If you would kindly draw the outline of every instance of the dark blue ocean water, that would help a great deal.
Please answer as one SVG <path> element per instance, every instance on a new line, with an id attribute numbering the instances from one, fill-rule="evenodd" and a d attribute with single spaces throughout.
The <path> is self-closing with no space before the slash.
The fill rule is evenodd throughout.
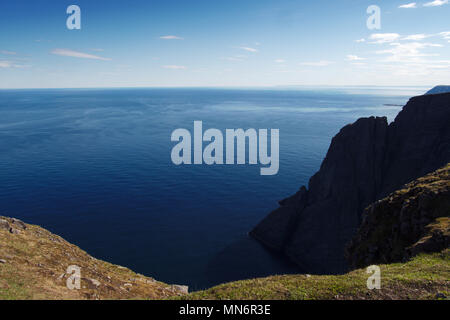
<path id="1" fill-rule="evenodd" d="M 0 215 L 13 216 L 44 227 L 78 245 L 95 257 L 126 266 L 136 271 L 165 282 L 190 285 L 192 289 L 204 288 L 226 281 L 274 274 L 300 272 L 296 267 L 279 257 L 270 253 L 246 235 L 268 212 L 277 207 L 277 201 L 296 192 L 319 167 L 332 138 L 341 127 L 361 117 L 373 115 L 386 116 L 392 120 L 409 97 L 425 92 L 427 88 L 313 88 L 298 90 L 145 89 L 0 90 Z M 277 176 L 259 176 L 260 166 L 174 166 L 169 155 L 174 144 L 170 140 L 172 130 L 186 128 L 192 131 L 194 120 L 202 120 L 204 129 L 265 128 L 280 128 L 280 170 Z"/>

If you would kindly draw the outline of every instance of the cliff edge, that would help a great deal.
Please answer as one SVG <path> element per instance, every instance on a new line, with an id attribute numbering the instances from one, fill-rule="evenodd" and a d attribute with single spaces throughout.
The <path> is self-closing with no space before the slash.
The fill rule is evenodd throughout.
<path id="1" fill-rule="evenodd" d="M 244 300 L 255 299 L 265 299 L 276 300 L 280 299 L 361 300 L 450 299 L 450 167 L 450 163 L 444 167 L 404 186 L 387 197 L 369 206 L 364 212 L 362 225 L 347 248 L 347 258 L 353 271 L 340 275 L 283 275 L 228 283 L 206 290 L 192 293 L 182 299 L 240 299 Z M 381 274 L 381 289 L 371 291 L 367 286 L 368 273 L 365 267 L 374 264 L 378 266 Z"/>
<path id="2" fill-rule="evenodd" d="M 297 194 L 280 202 L 280 207 L 271 213 L 250 232 L 252 236 L 270 248 L 284 253 L 307 272 L 321 274 L 342 273 L 348 270 L 348 264 L 345 258 L 345 247 L 352 239 L 361 223 L 364 209 L 371 204 L 398 189 L 405 184 L 436 170 L 450 162 L 450 93 L 427 95 L 412 98 L 398 115 L 393 123 L 389 124 L 386 118 L 374 117 L 360 119 L 353 124 L 346 126 L 333 138 L 328 152 L 319 171 L 310 179 L 309 188 L 302 187 Z"/>

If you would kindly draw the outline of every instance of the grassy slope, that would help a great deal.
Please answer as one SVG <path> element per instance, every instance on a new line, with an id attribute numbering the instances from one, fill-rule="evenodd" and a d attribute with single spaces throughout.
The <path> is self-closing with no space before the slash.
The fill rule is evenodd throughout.
<path id="1" fill-rule="evenodd" d="M 448 296 L 450 295 L 450 250 L 448 249 L 440 253 L 419 255 L 409 262 L 386 265 L 381 265 L 381 290 L 368 290 L 366 283 L 369 276 L 363 268 L 344 275 L 334 276 L 324 276 L 294 275 L 274 276 L 266 278 L 241 281 L 225 284 L 203 291 L 193 293 L 182 299 L 215 299 L 224 300 L 228 299 L 249 300 L 319 299 L 435 299 L 438 293 Z"/>
<path id="2" fill-rule="evenodd" d="M 38 226 L 27 225 L 25 230 L 18 228 L 20 234 L 13 234 L 6 229 L 0 229 L 0 259 L 4 260 L 0 265 L 0 299 L 116 299 L 160 299 L 182 294 L 178 290 L 166 284 L 158 282 L 153 279 L 137 274 L 126 268 L 95 259 L 74 245 Z M 78 265 L 81 269 L 81 290 L 69 290 L 66 286 L 66 281 L 69 276 L 65 273 L 69 265 Z"/>

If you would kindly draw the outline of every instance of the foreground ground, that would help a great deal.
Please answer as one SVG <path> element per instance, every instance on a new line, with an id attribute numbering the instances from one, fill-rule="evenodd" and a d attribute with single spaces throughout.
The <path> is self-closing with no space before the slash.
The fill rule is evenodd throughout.
<path id="1" fill-rule="evenodd" d="M 367 285 L 367 280 L 370 275 L 366 269 L 360 269 L 344 275 L 332 276 L 288 275 L 270 277 L 266 278 L 234 282 L 225 284 L 203 291 L 190 294 L 186 299 L 237 299 L 242 300 L 317 299 L 350 299 L 438 299 L 446 299 L 450 294 L 450 250 L 448 249 L 440 253 L 423 254 L 406 263 L 399 263 L 388 265 L 381 265 L 381 290 L 368 290 Z"/>
<path id="2" fill-rule="evenodd" d="M 399 263 L 381 266 L 381 290 L 368 290 L 366 283 L 369 276 L 363 268 L 344 275 L 332 276 L 286 275 L 228 283 L 207 290 L 184 295 L 182 288 L 161 283 L 125 268 L 95 259 L 80 249 L 57 236 L 37 226 L 25 225 L 26 229 L 22 228 L 20 222 L 10 223 L 10 229 L 0 228 L 0 299 L 165 299 L 169 298 L 186 299 L 333 299 L 446 299 L 450 294 L 450 250 L 446 249 L 440 253 L 422 254 L 406 263 Z M 69 265 L 78 265 L 81 269 L 81 290 L 69 290 L 66 285 L 68 275 L 66 271 Z"/>

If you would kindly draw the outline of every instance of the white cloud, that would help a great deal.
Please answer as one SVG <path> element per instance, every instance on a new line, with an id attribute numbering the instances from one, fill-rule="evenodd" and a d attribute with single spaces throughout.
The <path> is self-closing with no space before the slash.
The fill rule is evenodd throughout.
<path id="1" fill-rule="evenodd" d="M 273 61 L 276 63 L 281 63 L 279 64 L 284 63 L 287 62 L 283 59 L 277 59 Z"/>
<path id="2" fill-rule="evenodd" d="M 361 61 L 366 59 L 361 57 L 360 57 L 356 55 L 347 55 L 347 60 L 350 61 Z"/>
<path id="3" fill-rule="evenodd" d="M 450 42 L 450 31 L 446 32 L 442 32 L 438 34 L 443 37 L 445 40 L 449 40 Z"/>
<path id="4" fill-rule="evenodd" d="M 184 66 L 176 65 L 166 65 L 162 66 L 163 68 L 175 70 L 183 70 L 188 69 Z"/>
<path id="5" fill-rule="evenodd" d="M 366 41 L 363 37 L 362 39 L 355 40 L 355 42 L 360 43 L 362 43 Z"/>
<path id="6" fill-rule="evenodd" d="M 436 0 L 434 1 L 423 4 L 425 5 L 422 6 L 426 7 L 430 7 L 441 6 L 449 3 L 449 0 Z"/>
<path id="7" fill-rule="evenodd" d="M 258 50 L 254 48 L 248 47 L 239 47 L 240 49 L 250 52 L 254 52 L 252 53 L 258 52 Z"/>
<path id="8" fill-rule="evenodd" d="M 300 63 L 300 65 L 305 66 L 322 67 L 328 66 L 334 63 L 335 62 L 330 61 L 322 60 L 321 61 L 313 62 L 306 62 Z"/>
<path id="9" fill-rule="evenodd" d="M 423 34 L 413 34 L 415 35 L 410 35 L 403 38 L 403 40 L 407 40 L 418 41 L 422 40 L 428 37 L 427 35 Z"/>
<path id="10" fill-rule="evenodd" d="M 101 57 L 99 56 L 86 53 L 75 51 L 68 49 L 55 49 L 51 51 L 51 54 L 63 56 L 79 58 L 88 59 L 100 60 L 105 61 L 109 61 L 112 59 Z"/>
<path id="11" fill-rule="evenodd" d="M 172 35 L 168 35 L 164 36 L 161 36 L 160 39 L 167 40 L 184 40 L 184 38 L 178 36 Z"/>
<path id="12" fill-rule="evenodd" d="M 371 43 L 375 43 L 379 44 L 393 42 L 399 39 L 400 37 L 400 35 L 396 33 L 381 33 L 377 34 L 373 34 L 370 36 L 370 40 L 374 41 Z"/>
<path id="13" fill-rule="evenodd" d="M 401 5 L 400 4 L 399 8 L 404 8 L 408 9 L 413 8 L 417 8 L 417 3 L 414 2 L 412 3 Z"/>
<path id="14" fill-rule="evenodd" d="M 372 40 L 371 44 L 372 43 L 386 43 L 393 42 L 399 39 L 400 37 L 401 36 L 397 33 L 375 33 L 371 35 L 370 36 L 370 40 Z"/>
<path id="15" fill-rule="evenodd" d="M 411 42 L 407 43 L 391 43 L 392 48 L 390 49 L 377 51 L 376 54 L 389 54 L 390 56 L 383 61 L 386 62 L 415 63 L 424 62 L 423 57 L 427 57 L 438 56 L 438 54 L 426 53 L 422 53 L 421 50 L 426 48 L 433 47 L 444 47 L 439 44 L 416 42 Z"/>

